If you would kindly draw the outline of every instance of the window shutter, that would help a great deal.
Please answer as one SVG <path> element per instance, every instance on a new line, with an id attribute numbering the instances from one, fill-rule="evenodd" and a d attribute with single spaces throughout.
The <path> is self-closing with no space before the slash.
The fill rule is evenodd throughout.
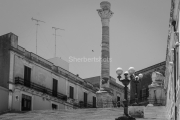
<path id="1" fill-rule="evenodd" d="M 74 92 L 74 88 L 70 86 L 70 98 L 74 99 L 73 96 L 74 98 L 73 94 Z"/>

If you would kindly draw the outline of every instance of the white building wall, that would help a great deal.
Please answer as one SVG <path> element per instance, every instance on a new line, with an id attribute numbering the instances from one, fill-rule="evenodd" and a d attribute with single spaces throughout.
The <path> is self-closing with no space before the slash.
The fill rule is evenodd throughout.
<path id="1" fill-rule="evenodd" d="M 16 56 L 18 55 L 15 55 L 15 59 L 14 72 L 14 77 L 19 77 L 24 78 L 24 66 L 30 67 L 31 69 L 31 82 L 33 82 L 48 88 L 52 90 L 53 84 L 52 86 L 53 80 L 53 78 L 57 80 L 58 80 L 58 92 L 66 95 L 66 81 L 64 77 L 60 77 L 60 75 L 56 75 L 46 68 L 41 66 L 42 65 L 36 65 L 38 64 L 29 61 L 25 59 L 21 59 L 23 58 Z"/>
<path id="2" fill-rule="evenodd" d="M 16 53 L 15 54 L 14 61 L 14 65 L 13 78 L 18 77 L 24 79 L 24 66 L 31 68 L 31 82 L 41 85 L 52 90 L 53 83 L 53 79 L 59 80 L 58 81 L 58 92 L 63 94 L 68 96 L 69 98 L 69 86 L 75 87 L 74 88 L 74 100 L 75 98 L 78 102 L 80 101 L 84 101 L 84 92 L 88 93 L 88 102 L 91 102 L 91 104 L 93 100 L 92 96 L 95 96 L 96 98 L 96 94 L 91 92 L 90 90 L 84 88 L 80 85 L 78 85 L 78 83 L 69 82 L 72 81 L 67 79 L 69 78 L 66 78 L 58 74 L 57 74 L 50 70 L 36 63 L 21 56 Z M 32 108 L 34 110 L 51 109 L 52 107 L 52 101 L 50 100 L 43 99 L 43 97 L 41 96 L 37 96 L 34 94 L 32 94 L 33 104 Z M 21 110 L 21 98 L 22 92 L 21 90 L 19 91 L 16 90 L 13 94 L 12 108 L 17 111 Z M 58 104 L 58 108 L 61 109 L 61 108 L 65 109 L 64 104 L 56 103 L 54 104 Z M 16 96 L 19 96 L 19 101 L 15 100 Z"/>
<path id="3" fill-rule="evenodd" d="M 31 106 L 31 110 L 51 110 L 52 108 L 52 104 L 56 104 L 58 107 L 58 109 L 65 109 L 65 105 L 61 102 L 60 102 L 49 100 L 40 96 L 37 94 L 33 94 L 28 92 L 22 91 L 18 89 L 15 89 L 14 93 L 13 94 L 13 101 L 12 110 L 15 111 L 21 111 L 22 94 L 24 94 L 30 96 L 31 96 L 32 102 Z"/>

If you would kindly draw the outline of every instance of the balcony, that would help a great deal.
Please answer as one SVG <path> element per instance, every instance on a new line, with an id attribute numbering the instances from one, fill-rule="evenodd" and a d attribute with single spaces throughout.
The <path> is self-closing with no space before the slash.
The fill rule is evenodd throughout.
<path id="1" fill-rule="evenodd" d="M 56 97 L 59 99 L 64 100 L 62 101 L 67 101 L 67 96 L 63 94 L 52 90 L 41 85 L 39 85 L 35 83 L 27 81 L 26 81 L 23 79 L 19 77 L 15 77 L 15 84 L 17 84 L 22 85 L 35 90 L 51 96 Z"/>

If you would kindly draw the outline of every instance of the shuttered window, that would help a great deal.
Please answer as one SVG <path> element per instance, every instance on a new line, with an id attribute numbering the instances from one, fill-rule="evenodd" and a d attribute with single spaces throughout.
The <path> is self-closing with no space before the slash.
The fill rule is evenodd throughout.
<path id="1" fill-rule="evenodd" d="M 87 94 L 88 93 L 84 92 L 84 107 L 87 107 Z"/>
<path id="2" fill-rule="evenodd" d="M 25 86 L 30 87 L 31 75 L 31 68 L 30 68 L 26 66 L 24 66 L 24 84 Z"/>
<path id="3" fill-rule="evenodd" d="M 57 97 L 57 93 L 58 85 L 58 81 L 55 79 L 53 79 L 53 96 Z"/>
<path id="4" fill-rule="evenodd" d="M 69 96 L 70 95 L 69 97 L 73 99 L 74 99 L 74 89 L 71 85 L 69 88 L 71 89 L 69 90 L 70 92 Z"/>

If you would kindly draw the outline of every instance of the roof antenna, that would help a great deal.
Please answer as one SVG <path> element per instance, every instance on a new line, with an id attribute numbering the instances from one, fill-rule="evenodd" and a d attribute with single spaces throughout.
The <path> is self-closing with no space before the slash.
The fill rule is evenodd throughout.
<path id="1" fill-rule="evenodd" d="M 35 19 L 32 17 L 31 19 L 33 22 L 33 20 L 37 22 L 36 25 L 36 55 L 37 53 L 37 38 L 38 28 L 38 24 L 39 26 L 38 22 L 41 22 L 46 23 L 43 21 Z"/>
<path id="2" fill-rule="evenodd" d="M 56 30 L 60 29 L 58 30 L 64 30 L 64 29 L 53 27 L 51 28 L 54 29 L 55 29 L 55 34 L 52 35 L 55 35 L 55 53 L 54 57 L 56 57 L 56 36 L 60 36 L 61 35 L 56 35 Z"/>

